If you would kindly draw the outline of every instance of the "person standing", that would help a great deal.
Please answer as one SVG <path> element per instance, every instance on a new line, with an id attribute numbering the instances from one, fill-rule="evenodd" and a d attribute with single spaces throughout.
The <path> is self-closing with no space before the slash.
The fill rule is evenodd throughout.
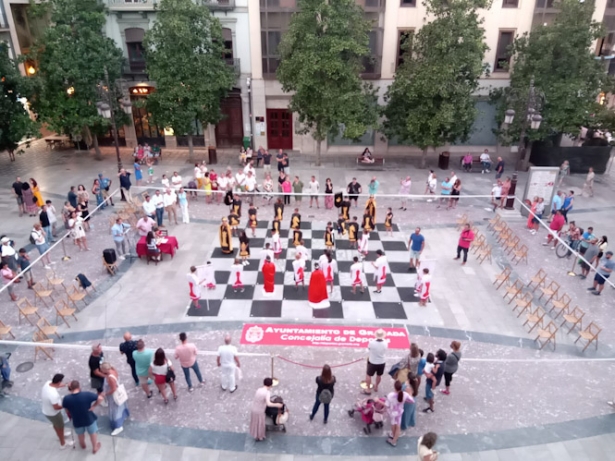
<path id="1" fill-rule="evenodd" d="M 133 352 L 137 350 L 137 341 L 133 340 L 131 334 L 128 330 L 123 336 L 124 340 L 119 346 L 119 350 L 121 354 L 126 356 L 126 362 L 130 367 L 132 376 L 135 382 L 135 386 L 139 386 L 139 378 L 136 370 L 136 366 L 135 361 L 133 356 Z"/>
<path id="2" fill-rule="evenodd" d="M 332 373 L 330 366 L 325 364 L 320 375 L 315 378 L 317 386 L 315 402 L 309 419 L 312 421 L 317 413 L 321 403 L 324 405 L 324 424 L 327 424 L 328 420 L 330 403 L 334 396 L 334 387 L 336 382 L 336 378 Z"/>
<path id="3" fill-rule="evenodd" d="M 40 188 L 37 182 L 34 178 L 30 178 L 30 184 L 32 192 L 35 198 L 36 198 L 36 202 L 35 202 L 38 207 L 42 207 L 42 206 L 45 202 L 40 191 Z"/>
<path id="4" fill-rule="evenodd" d="M 310 208 L 312 208 L 313 202 L 314 200 L 316 203 L 317 208 L 319 208 L 319 199 L 318 195 L 319 191 L 319 183 L 316 179 L 315 176 L 311 176 L 311 180 L 308 184 L 308 190 L 310 194 Z"/>
<path id="5" fill-rule="evenodd" d="M 401 179 L 400 183 L 400 187 L 401 203 L 401 207 L 398 209 L 405 211 L 407 210 L 408 197 L 410 194 L 412 181 L 410 176 L 408 176 L 404 179 Z"/>
<path id="6" fill-rule="evenodd" d="M 92 346 L 92 351 L 89 360 L 88 364 L 90 372 L 91 387 L 96 390 L 99 394 L 103 392 L 103 388 L 105 376 L 101 371 L 100 367 L 104 360 L 104 355 L 101 344 L 97 344 Z"/>
<path id="7" fill-rule="evenodd" d="M 177 396 L 175 382 L 176 377 L 170 360 L 166 358 L 165 352 L 162 348 L 158 348 L 154 355 L 154 359 L 149 368 L 149 374 L 153 375 L 155 384 L 163 398 L 164 403 L 168 404 L 167 392 L 166 389 L 168 383 L 171 389 L 174 399 L 177 400 Z"/>
<path id="8" fill-rule="evenodd" d="M 448 201 L 452 191 L 452 188 L 454 183 L 448 176 L 441 184 L 441 196 L 438 206 L 437 204 L 437 208 L 440 208 L 442 204 L 447 202 Z"/>
<path id="9" fill-rule="evenodd" d="M 17 202 L 19 214 L 20 218 L 26 212 L 24 204 L 23 193 L 22 185 L 23 185 L 20 177 L 17 177 L 15 181 L 12 185 L 13 192 Z"/>
<path id="10" fill-rule="evenodd" d="M 13 271 L 11 269 L 6 262 L 2 261 L 4 262 L 0 262 L 0 276 L 2 279 L 3 284 L 7 286 L 6 292 L 7 291 L 12 301 L 17 301 L 17 297 L 14 293 L 14 283 L 9 283 L 18 275 Z"/>
<path id="11" fill-rule="evenodd" d="M 284 173 L 284 155 L 282 149 L 279 149 L 277 156 L 276 154 L 277 168 L 278 172 L 280 172 Z"/>
<path id="12" fill-rule="evenodd" d="M 561 210 L 563 204 L 562 193 L 559 189 L 553 197 L 551 204 L 551 208 L 550 221 L 552 220 L 556 212 Z"/>
<path id="13" fill-rule="evenodd" d="M 419 304 L 421 306 L 426 306 L 427 302 L 429 301 L 430 295 L 431 276 L 429 273 L 429 268 L 424 268 L 418 284 L 418 293 L 420 297 Z"/>
<path id="14" fill-rule="evenodd" d="M 496 166 L 495 170 L 496 174 L 495 179 L 500 179 L 504 173 L 505 163 L 501 157 L 498 157 Z"/>
<path id="15" fill-rule="evenodd" d="M 155 208 L 155 213 L 157 224 L 159 227 L 163 226 L 163 220 L 165 207 L 164 202 L 164 198 L 159 189 L 157 189 L 154 195 L 151 200 Z"/>
<path id="16" fill-rule="evenodd" d="M 45 265 L 45 269 L 50 269 L 51 262 L 49 254 L 45 254 L 49 249 L 49 244 L 42 229 L 40 222 L 35 223 L 30 235 L 31 241 L 35 244 L 37 249 L 39 253 L 42 257 L 41 260 Z"/>
<path id="17" fill-rule="evenodd" d="M 459 260 L 462 252 L 463 252 L 463 260 L 462 265 L 466 265 L 467 259 L 468 251 L 475 236 L 470 224 L 466 223 L 462 231 L 458 242 L 457 251 L 457 255 L 453 260 Z"/>
<path id="18" fill-rule="evenodd" d="M 408 244 L 410 248 L 410 252 L 409 271 L 414 270 L 419 267 L 420 263 L 420 258 L 423 251 L 425 247 L 425 239 L 421 232 L 421 228 L 417 227 L 414 233 L 410 236 Z"/>
<path id="19" fill-rule="evenodd" d="M 263 168 L 264 172 L 270 173 L 271 171 L 271 160 L 272 156 L 269 152 L 268 150 L 265 150 L 263 154 Z"/>
<path id="20" fill-rule="evenodd" d="M 564 217 L 566 223 L 568 223 L 568 219 L 567 216 L 570 211 L 572 211 L 574 203 L 574 191 L 570 189 L 569 193 L 564 199 L 562 206 L 562 213 Z"/>
<path id="21" fill-rule="evenodd" d="M 195 343 L 187 343 L 187 336 L 185 332 L 179 333 L 179 339 L 181 344 L 176 347 L 175 352 L 175 358 L 179 360 L 181 366 L 190 392 L 193 392 L 194 388 L 193 389 L 190 373 L 191 368 L 195 373 L 201 387 L 204 383 L 197 360 L 197 349 Z"/>
<path id="22" fill-rule="evenodd" d="M 493 211 L 494 213 L 497 209 L 500 203 L 502 195 L 502 182 L 498 179 L 496 183 L 492 188 L 491 193 L 491 203 L 493 207 Z"/>
<path id="23" fill-rule="evenodd" d="M 462 344 L 458 341 L 453 341 L 450 345 L 452 352 L 448 354 L 444 363 L 444 369 L 445 389 L 440 392 L 444 394 L 450 395 L 450 385 L 452 381 L 453 374 L 457 372 L 460 360 L 462 355 L 460 349 Z"/>
<path id="24" fill-rule="evenodd" d="M 352 181 L 348 184 L 347 189 L 347 191 L 350 203 L 350 205 L 354 199 L 355 205 L 356 208 L 358 205 L 358 195 L 362 193 L 362 189 L 361 184 L 357 182 L 356 178 L 352 178 Z"/>
<path id="25" fill-rule="evenodd" d="M 446 352 L 441 349 L 439 349 L 436 354 L 429 353 L 427 357 L 427 363 L 424 370 L 426 381 L 425 387 L 426 395 L 425 399 L 429 403 L 429 407 L 422 410 L 425 413 L 434 412 L 434 391 L 440 384 L 444 371 L 444 362 L 447 356 Z"/>
<path id="26" fill-rule="evenodd" d="M 109 201 L 110 205 L 114 207 L 113 198 L 109 193 L 112 180 L 110 179 L 105 177 L 104 178 L 102 173 L 99 173 L 98 177 L 99 179 L 101 190 L 102 195 L 105 202 Z"/>
<path id="27" fill-rule="evenodd" d="M 16 258 L 15 256 L 16 254 L 15 250 L 12 245 L 11 239 L 7 237 L 3 237 L 0 241 L 1 246 L 0 248 L 1 260 L 9 266 L 12 271 L 16 272 L 18 268 Z"/>
<path id="28" fill-rule="evenodd" d="M 26 211 L 30 217 L 35 217 L 38 210 L 38 208 L 35 197 L 31 188 L 28 182 L 22 182 L 22 195 Z"/>
<path id="29" fill-rule="evenodd" d="M 49 220 L 51 228 L 51 234 L 54 238 L 56 235 L 57 211 L 53 205 L 51 200 L 47 200 L 46 203 L 46 210 Z"/>
<path id="30" fill-rule="evenodd" d="M 33 279 L 32 271 L 30 268 L 30 259 L 27 252 L 25 248 L 20 248 L 18 252 L 18 257 L 17 261 L 20 271 L 20 275 L 26 279 L 29 289 L 33 289 L 34 282 Z"/>
<path id="31" fill-rule="evenodd" d="M 120 183 L 121 192 L 123 193 L 128 203 L 133 203 L 131 192 L 130 190 L 131 186 L 131 182 L 130 177 L 131 173 L 126 171 L 125 169 L 121 169 L 118 175 Z"/>
<path id="32" fill-rule="evenodd" d="M 110 363 L 106 362 L 101 365 L 101 371 L 105 376 L 105 381 L 103 389 L 103 394 L 106 398 L 109 414 L 110 425 L 112 430 L 111 436 L 115 436 L 119 434 L 123 431 L 123 421 L 130 416 L 130 415 L 126 402 L 120 404 L 116 403 L 113 395 L 118 389 L 120 384 L 117 370 L 112 367 Z"/>
<path id="33" fill-rule="evenodd" d="M 283 164 L 285 173 L 288 175 L 290 174 L 290 160 L 288 155 L 285 151 L 283 154 Z"/>
<path id="34" fill-rule="evenodd" d="M 613 253 L 612 251 L 607 251 L 602 259 L 600 259 L 594 279 L 592 288 L 586 289 L 596 295 L 600 295 L 604 288 L 605 283 L 615 268 L 615 260 L 612 259 Z"/>
<path id="35" fill-rule="evenodd" d="M 240 363 L 236 347 L 231 344 L 231 335 L 227 333 L 224 337 L 224 345 L 218 347 L 217 366 L 220 367 L 221 375 L 221 387 L 224 391 L 229 390 L 232 394 L 237 390 L 236 379 L 237 369 L 240 368 Z"/>
<path id="36" fill-rule="evenodd" d="M 51 422 L 55 432 L 60 442 L 60 449 L 63 450 L 75 444 L 65 439 L 66 435 L 70 435 L 70 431 L 65 431 L 65 427 L 62 402 L 62 398 L 59 393 L 58 389 L 65 386 L 62 382 L 64 378 L 63 374 L 58 373 L 53 376 L 51 381 L 47 381 L 44 385 L 41 392 L 42 410 L 43 415 Z"/>
<path id="37" fill-rule="evenodd" d="M 53 242 L 54 240 L 52 234 L 51 224 L 48 213 L 47 208 L 47 204 L 43 205 L 39 214 L 39 218 L 42 228 L 46 235 L 46 242 Z"/>
<path id="38" fill-rule="evenodd" d="M 177 197 L 175 193 L 171 188 L 167 188 L 165 194 L 163 194 L 163 204 L 168 217 L 169 224 L 171 223 L 171 219 L 173 216 L 173 219 L 176 226 L 178 224 L 177 219 L 177 209 L 176 207 Z"/>
<path id="39" fill-rule="evenodd" d="M 373 387 L 374 392 L 378 392 L 378 388 L 385 370 L 385 357 L 388 346 L 387 342 L 385 341 L 386 333 L 382 328 L 375 331 L 375 338 L 370 340 L 368 344 L 368 357 L 365 382 L 366 388 L 363 392 L 364 394 L 371 395 L 372 383 L 373 376 L 376 375 L 376 381 Z"/>
<path id="40" fill-rule="evenodd" d="M 145 195 L 145 199 L 142 205 L 145 215 L 152 219 L 152 220 L 156 219 L 156 206 L 149 195 Z"/>
<path id="41" fill-rule="evenodd" d="M 563 182 L 564 178 L 570 174 L 570 166 L 568 160 L 564 160 L 564 161 L 560 167 L 558 174 L 559 181 L 558 182 L 558 187 L 562 187 L 561 186 Z"/>
<path id="42" fill-rule="evenodd" d="M 368 192 L 370 196 L 375 196 L 377 193 L 380 185 L 375 176 L 373 176 L 368 186 Z"/>
<path id="43" fill-rule="evenodd" d="M 267 407 L 282 408 L 284 404 L 271 402 L 271 395 L 270 390 L 273 384 L 273 380 L 270 378 L 265 378 L 263 382 L 263 386 L 257 389 L 252 403 L 249 430 L 250 435 L 257 441 L 261 441 L 265 439 L 266 433 L 266 420 L 265 411 Z"/>
<path id="44" fill-rule="evenodd" d="M 593 188 L 594 183 L 595 175 L 593 167 L 589 167 L 588 173 L 585 180 L 582 191 L 581 195 L 585 195 L 586 189 L 589 193 L 589 197 L 593 197 L 594 193 Z"/>
<path id="45" fill-rule="evenodd" d="M 136 227 L 139 233 L 140 237 L 147 236 L 149 232 L 153 229 L 156 223 L 152 218 L 145 213 L 144 212 L 142 216 L 137 222 Z"/>
<path id="46" fill-rule="evenodd" d="M 389 393 L 386 398 L 386 404 L 391 426 L 391 432 L 387 438 L 387 443 L 394 447 L 396 447 L 397 442 L 401 432 L 400 427 L 402 420 L 404 405 L 407 403 L 414 403 L 414 399 L 410 395 L 403 391 L 403 387 L 400 381 L 396 380 L 394 384 L 394 391 Z"/>
<path id="47" fill-rule="evenodd" d="M 416 400 L 419 390 L 420 381 L 415 373 L 409 372 L 408 375 L 407 383 L 402 384 L 402 390 L 408 393 L 412 397 L 413 401 L 405 401 L 403 407 L 403 413 L 400 426 L 401 431 L 404 431 L 416 425 L 416 408 L 417 403 Z"/>
<path id="48" fill-rule="evenodd" d="M 187 194 L 181 186 L 177 194 L 177 198 L 179 203 L 182 215 L 182 221 L 185 225 L 190 222 L 188 207 L 188 203 Z"/>
<path id="49" fill-rule="evenodd" d="M 111 229 L 112 234 L 119 260 L 120 259 L 124 261 L 125 257 L 124 255 L 128 253 L 126 249 L 126 241 L 125 234 L 129 227 L 127 228 L 122 219 L 118 217 L 116 220 L 116 224 L 113 225 Z"/>
<path id="50" fill-rule="evenodd" d="M 359 286 L 362 294 L 365 292 L 364 287 L 364 282 L 363 263 L 359 261 L 359 258 L 355 256 L 353 259 L 353 263 L 350 268 L 352 288 L 352 293 L 356 295 L 356 287 Z"/>
<path id="51" fill-rule="evenodd" d="M 141 339 L 137 341 L 137 350 L 133 351 L 132 356 L 135 363 L 135 368 L 138 379 L 139 382 L 148 399 L 152 397 L 153 393 L 149 387 L 149 367 L 152 362 L 154 354 L 153 349 L 146 349 L 144 341 Z"/>
<path id="52" fill-rule="evenodd" d="M 85 436 L 86 430 L 89 435 L 93 449 L 92 453 L 95 454 L 100 450 L 101 445 L 97 437 L 98 428 L 97 423 L 97 416 L 93 410 L 103 401 L 103 394 L 97 395 L 91 392 L 81 392 L 79 381 L 73 380 L 68 387 L 70 394 L 64 397 L 62 401 L 62 407 L 67 410 L 73 422 L 74 429 L 78 437 L 79 444 L 82 449 L 86 449 Z"/>
<path id="53" fill-rule="evenodd" d="M 374 278 L 376 285 L 376 290 L 374 290 L 374 293 L 381 293 L 382 286 L 386 283 L 387 273 L 387 260 L 382 250 L 377 250 L 376 252 L 377 256 L 376 260 L 371 264 L 375 267 Z"/>
<path id="54" fill-rule="evenodd" d="M 332 209 L 334 205 L 334 201 L 333 188 L 332 182 L 330 178 L 327 178 L 325 184 L 325 208 L 328 209 Z"/>
<path id="55" fill-rule="evenodd" d="M 298 176 L 295 176 L 294 180 L 292 184 L 293 193 L 295 194 L 295 202 L 296 204 L 300 204 L 302 200 L 302 196 L 304 185 L 303 183 Z M 290 203 L 290 199 L 288 203 L 289 205 Z"/>

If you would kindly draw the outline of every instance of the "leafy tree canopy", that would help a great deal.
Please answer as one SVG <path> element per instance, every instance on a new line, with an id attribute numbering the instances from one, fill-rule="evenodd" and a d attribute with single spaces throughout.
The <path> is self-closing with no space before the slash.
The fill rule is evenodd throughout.
<path id="1" fill-rule="evenodd" d="M 604 61 L 596 60 L 592 48 L 593 42 L 604 34 L 601 24 L 591 20 L 595 5 L 594 1 L 562 0 L 554 6 L 560 9 L 553 23 L 545 26 L 539 25 L 514 41 L 511 50 L 512 63 L 510 87 L 492 92 L 492 99 L 497 106 L 499 122 L 503 121 L 505 111 L 510 108 L 517 113 L 511 126 L 496 131 L 502 142 L 509 144 L 518 143 L 528 105 L 530 81 L 534 80 L 537 96 L 538 111 L 543 118 L 539 130 L 527 130 L 526 135 L 530 141 L 541 140 L 554 135 L 567 134 L 576 137 L 583 126 L 593 126 L 597 120 L 603 120 L 601 112 L 606 109 L 595 102 L 600 91 L 610 91 L 614 84 L 605 71 Z"/>
<path id="2" fill-rule="evenodd" d="M 0 42 L 0 151 L 8 150 L 10 157 L 14 160 L 14 153 L 23 139 L 36 136 L 38 125 L 32 121 L 28 112 L 24 106 L 23 102 L 29 95 L 29 86 L 26 78 L 21 75 L 16 63 L 9 57 L 7 45 Z"/>
<path id="3" fill-rule="evenodd" d="M 415 144 L 423 150 L 458 141 L 465 141 L 469 137 L 476 114 L 474 94 L 479 86 L 479 79 L 488 69 L 483 60 L 487 47 L 484 40 L 484 30 L 477 12 L 478 8 L 489 8 L 488 0 L 426 0 L 424 3 L 433 20 L 421 28 L 414 38 L 406 43 L 404 61 L 398 69 L 394 81 L 385 96 L 383 131 L 387 137 L 395 137 L 402 142 Z"/>
<path id="4" fill-rule="evenodd" d="M 208 124 L 216 124 L 222 117 L 220 106 L 221 100 L 234 85 L 236 78 L 233 68 L 224 60 L 225 48 L 221 25 L 218 19 L 211 14 L 208 8 L 195 4 L 190 0 L 163 0 L 159 5 L 156 21 L 153 28 L 146 33 L 144 42 L 148 74 L 157 84 L 157 90 L 148 97 L 147 106 L 157 124 L 163 126 L 172 128 L 179 135 L 193 135 L 195 120 Z"/>
<path id="5" fill-rule="evenodd" d="M 300 11 L 293 15 L 288 31 L 283 37 L 279 48 L 281 62 L 276 73 L 284 91 L 292 93 L 290 110 L 299 114 L 299 120 L 305 127 L 304 132 L 311 133 L 317 144 L 317 164 L 320 164 L 320 146 L 329 134 L 338 136 L 341 125 L 344 138 L 356 139 L 361 137 L 369 127 L 375 125 L 377 118 L 376 94 L 371 85 L 363 83 L 360 76 L 370 52 L 369 41 L 370 22 L 365 19 L 363 10 L 352 0 L 299 0 Z"/>
<path id="6" fill-rule="evenodd" d="M 97 88 L 104 80 L 104 69 L 107 68 L 112 83 L 121 76 L 122 51 L 117 48 L 113 40 L 105 36 L 102 31 L 106 20 L 106 10 L 99 0 L 49 0 L 49 12 L 52 25 L 45 30 L 42 38 L 26 58 L 35 61 L 39 68 L 34 78 L 35 94 L 32 100 L 32 106 L 39 119 L 49 125 L 51 129 L 59 133 L 74 135 L 84 132 L 89 138 L 90 128 L 97 132 L 104 131 L 108 126 L 108 122 L 97 114 L 96 102 L 100 99 Z"/>

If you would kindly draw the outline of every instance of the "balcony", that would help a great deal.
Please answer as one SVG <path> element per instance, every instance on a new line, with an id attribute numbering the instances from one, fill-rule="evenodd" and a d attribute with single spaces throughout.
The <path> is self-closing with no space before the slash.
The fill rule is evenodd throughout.
<path id="1" fill-rule="evenodd" d="M 232 68 L 236 77 L 239 78 L 241 72 L 240 63 L 240 59 L 238 58 L 225 58 L 225 62 Z"/>
<path id="2" fill-rule="evenodd" d="M 131 12 L 154 11 L 160 3 L 160 0 L 106 0 L 109 10 L 113 12 Z M 198 5 L 206 6 L 213 11 L 229 11 L 235 9 L 235 0 L 191 0 Z"/>

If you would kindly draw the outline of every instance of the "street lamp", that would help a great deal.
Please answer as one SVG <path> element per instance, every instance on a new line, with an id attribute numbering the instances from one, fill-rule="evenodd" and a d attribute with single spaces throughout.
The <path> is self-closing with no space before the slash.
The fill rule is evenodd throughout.
<path id="1" fill-rule="evenodd" d="M 118 173 L 122 168 L 122 164 L 119 146 L 119 142 L 116 123 L 113 108 L 113 92 L 110 92 L 109 76 L 106 66 L 104 69 L 105 82 L 99 86 L 101 100 L 96 103 L 98 114 L 104 118 L 110 120 L 112 129 L 118 165 Z M 119 105 L 126 114 L 132 114 L 132 106 L 129 98 L 123 97 Z"/>

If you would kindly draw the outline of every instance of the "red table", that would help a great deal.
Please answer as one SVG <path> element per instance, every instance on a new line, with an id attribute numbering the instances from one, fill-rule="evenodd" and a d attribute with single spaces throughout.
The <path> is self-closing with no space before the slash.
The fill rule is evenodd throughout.
<path id="1" fill-rule="evenodd" d="M 179 248 L 178 243 L 176 238 L 172 236 L 167 236 L 166 239 L 167 239 L 166 243 L 162 243 L 157 246 L 161 251 L 162 254 L 169 254 L 173 258 L 175 250 Z M 147 249 L 146 236 L 142 236 L 137 244 L 136 248 L 137 254 L 140 258 L 147 255 Z"/>

